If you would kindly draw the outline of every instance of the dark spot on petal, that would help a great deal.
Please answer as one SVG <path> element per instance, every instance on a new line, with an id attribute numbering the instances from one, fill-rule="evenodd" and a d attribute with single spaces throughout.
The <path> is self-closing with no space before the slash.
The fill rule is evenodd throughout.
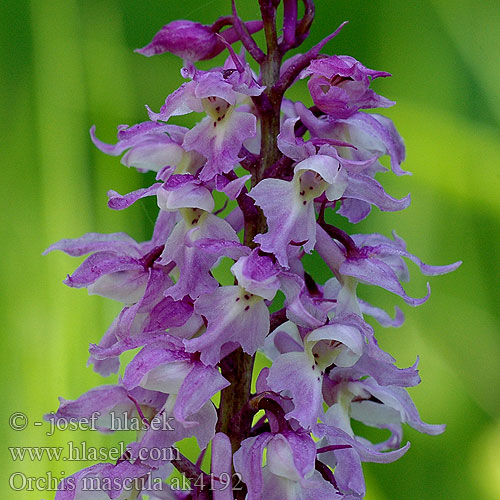
<path id="1" fill-rule="evenodd" d="M 237 297 L 235 301 L 236 302 L 238 302 L 240 299 L 240 297 Z"/>
<path id="2" fill-rule="evenodd" d="M 304 196 L 305 195 L 305 191 L 303 189 L 300 193 L 301 196 Z"/>
<path id="3" fill-rule="evenodd" d="M 215 108 L 218 113 L 220 110 L 220 106 L 218 106 Z"/>
<path id="4" fill-rule="evenodd" d="M 309 186 L 309 190 L 313 190 L 313 186 Z"/>
<path id="5" fill-rule="evenodd" d="M 247 305 L 244 310 L 247 311 L 249 310 L 250 306 Z"/>
<path id="6" fill-rule="evenodd" d="M 312 365 L 312 370 L 315 370 L 315 365 Z"/>
<path id="7" fill-rule="evenodd" d="M 226 69 L 222 71 L 222 75 L 224 79 L 226 79 L 230 77 L 235 71 L 238 71 L 235 69 Z"/>
<path id="8" fill-rule="evenodd" d="M 308 202 L 304 200 L 303 203 L 303 205 L 306 205 L 307 203 Z"/>
<path id="9" fill-rule="evenodd" d="M 217 120 L 219 123 L 221 121 L 223 117 L 218 117 Z"/>
<path id="10" fill-rule="evenodd" d="M 327 94 L 329 92 L 330 88 L 330 86 L 329 85 L 323 84 L 324 85 L 320 85 L 320 88 L 324 94 Z"/>
<path id="11" fill-rule="evenodd" d="M 244 295 L 245 300 L 249 300 L 250 298 L 251 297 L 247 294 Z"/>

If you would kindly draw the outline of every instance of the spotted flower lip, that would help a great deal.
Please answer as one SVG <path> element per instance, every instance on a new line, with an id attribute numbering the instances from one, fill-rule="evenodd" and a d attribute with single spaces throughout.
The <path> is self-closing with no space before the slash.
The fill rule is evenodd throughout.
<path id="1" fill-rule="evenodd" d="M 316 239 L 316 217 L 314 207 L 314 199 L 324 193 L 333 200 L 339 198 L 346 186 L 346 178 L 337 160 L 325 155 L 314 155 L 303 160 L 295 165 L 293 181 L 287 181 L 280 179 L 264 179 L 251 190 L 249 195 L 262 210 L 266 216 L 269 229 L 267 233 L 258 235 L 255 239 L 263 251 L 273 253 L 282 267 L 288 267 L 288 261 L 287 248 L 292 241 L 301 242 L 305 252 L 310 253 L 314 247 Z"/>
<path id="2" fill-rule="evenodd" d="M 332 139 L 314 138 L 307 142 L 295 137 L 293 130 L 294 125 L 299 117 L 286 119 L 278 137 L 278 146 L 285 155 L 299 162 L 296 169 L 301 169 L 300 165 L 305 165 L 319 156 L 328 156 L 338 162 L 338 171 L 334 180 L 330 180 L 330 186 L 326 193 L 326 198 L 331 201 L 342 199 L 342 204 L 338 213 L 348 218 L 350 222 L 356 223 L 367 217 L 371 210 L 371 206 L 375 206 L 382 211 L 398 211 L 407 208 L 410 203 L 410 194 L 401 199 L 396 199 L 386 193 L 382 185 L 372 177 L 370 170 L 378 158 L 379 154 L 367 155 L 362 156 L 359 160 L 346 158 L 340 155 L 333 143 L 343 148 L 352 146 L 347 143 Z"/>
<path id="3" fill-rule="evenodd" d="M 250 293 L 264 298 L 271 301 L 280 287 L 279 276 L 280 270 L 270 256 L 260 255 L 256 248 L 248 257 L 244 256 L 239 258 L 237 262 L 231 267 L 231 271 L 237 279 L 239 286 Z"/>
<path id="4" fill-rule="evenodd" d="M 373 334 L 371 327 L 354 314 L 339 314 L 327 324 L 315 329 L 305 329 L 302 336 L 294 323 L 288 322 L 281 326 L 267 337 L 263 350 L 269 358 L 273 360 L 273 364 L 269 371 L 267 381 L 271 389 L 291 396 L 294 402 L 294 410 L 287 413 L 287 418 L 294 418 L 305 428 L 313 428 L 322 413 L 323 398 L 322 394 L 325 371 L 333 366 L 344 367 L 349 373 L 349 368 L 356 366 L 363 355 L 379 365 L 386 367 L 395 361 L 379 348 Z"/>
<path id="5" fill-rule="evenodd" d="M 172 116 L 186 114 L 192 112 L 205 112 L 207 116 L 193 128 L 185 134 L 182 146 L 186 151 L 193 151 L 205 157 L 206 161 L 199 175 L 201 180 L 206 181 L 213 179 L 216 175 L 231 172 L 240 160 L 239 154 L 244 142 L 248 139 L 255 137 L 257 132 L 257 120 L 255 114 L 237 109 L 248 96 L 259 96 L 265 88 L 257 83 L 249 66 L 238 60 L 237 65 L 229 58 L 222 69 L 210 71 L 200 71 L 191 66 L 185 67 L 184 76 L 191 79 L 167 98 L 159 113 L 148 112 L 152 121 L 167 121 Z"/>
<path id="6" fill-rule="evenodd" d="M 263 298 L 252 294 L 248 292 L 240 286 L 224 286 L 218 288 L 209 295 L 207 294 L 200 296 L 195 303 L 195 311 L 207 319 L 207 331 L 199 337 L 183 341 L 188 352 L 200 352 L 200 358 L 202 362 L 211 365 L 217 364 L 221 358 L 233 351 L 239 346 L 247 353 L 253 355 L 264 342 L 265 337 L 269 331 L 270 323 L 268 307 L 263 303 Z"/>

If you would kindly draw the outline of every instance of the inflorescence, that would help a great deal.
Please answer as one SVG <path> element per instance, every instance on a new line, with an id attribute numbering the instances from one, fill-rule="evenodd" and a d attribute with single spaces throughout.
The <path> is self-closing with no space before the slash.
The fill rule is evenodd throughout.
<path id="1" fill-rule="evenodd" d="M 373 79 L 389 77 L 389 73 L 369 69 L 352 57 L 319 53 L 344 25 L 305 53 L 283 57 L 307 39 L 314 16 L 313 0 L 283 0 L 283 27 L 278 31 L 275 23 L 279 0 L 259 0 L 262 20 L 243 22 L 235 11 L 209 25 L 177 20 L 163 27 L 139 53 L 148 56 L 170 52 L 182 58 L 184 83 L 168 97 L 158 113 L 148 108 L 149 120 L 132 126 L 119 125 L 117 144 L 102 143 L 91 128 L 92 142 L 106 154 L 120 156 L 125 166 L 157 173 L 155 184 L 124 195 L 109 190 L 109 208 L 121 211 L 144 197 L 156 198 L 159 210 L 151 240 L 139 243 L 125 233 L 91 234 L 54 243 L 47 251 L 60 250 L 72 256 L 90 255 L 64 283 L 123 303 L 123 308 L 98 344 L 91 344 L 89 361 L 103 377 L 120 371 L 120 354 L 140 348 L 115 385 L 95 387 L 74 401 L 64 400 L 48 419 L 84 419 L 97 414 L 98 429 L 110 430 L 110 416 L 141 421 L 136 440 L 116 463 L 98 463 L 61 481 L 56 500 L 112 499 L 212 499 L 216 500 L 361 499 L 366 495 L 361 462 L 392 462 L 407 452 L 410 443 L 402 444 L 402 423 L 429 434 L 441 434 L 445 426 L 424 424 L 406 389 L 420 383 L 416 365 L 400 370 L 393 357 L 380 348 L 365 314 L 384 326 L 399 327 L 405 318 L 397 307 L 395 317 L 357 297 L 358 282 L 391 291 L 413 307 L 428 299 L 409 297 L 400 283 L 409 279 L 405 258 L 416 264 L 424 275 L 448 273 L 461 265 L 429 266 L 407 251 L 405 242 L 395 234 L 347 234 L 334 221 L 360 222 L 368 216 L 373 205 L 382 211 L 404 210 L 410 203 L 409 195 L 399 200 L 387 194 L 375 176 L 389 170 L 379 161 L 386 156 L 393 174 L 403 176 L 404 144 L 390 118 L 362 110 L 394 105 L 369 87 Z M 153 450 L 172 450 L 179 441 L 194 436 L 200 446 L 200 459 L 194 464 L 180 453 L 167 455 Z M 374 443 L 354 432 L 351 421 L 390 431 L 385 441 Z M 331 272 L 318 284 L 302 257 L 315 251 Z M 313 106 L 285 98 L 285 92 L 300 79 L 306 79 Z M 168 480 L 174 466 L 191 481 L 190 489 L 176 489 Z M 226 51 L 225 65 L 205 71 L 194 66 L 197 61 L 211 59 Z M 222 262 L 228 263 L 234 284 L 220 284 L 212 271 Z M 171 123 L 175 116 L 196 113 L 202 119 L 191 129 Z M 267 356 L 269 367 L 253 366 L 257 351 Z M 210 444 L 211 471 L 202 470 L 201 462 Z M 251 35 L 264 29 L 266 49 L 262 49 Z M 216 210 L 213 192 L 228 200 Z M 89 492 L 88 481 L 107 486 Z M 231 46 L 240 40 L 243 48 L 238 55 Z M 259 71 L 254 73 L 246 59 L 251 59 Z"/>

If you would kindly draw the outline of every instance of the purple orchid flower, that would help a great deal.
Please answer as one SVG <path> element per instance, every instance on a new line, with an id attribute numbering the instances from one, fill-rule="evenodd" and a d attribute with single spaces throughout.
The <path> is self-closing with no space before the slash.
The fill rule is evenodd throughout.
<path id="1" fill-rule="evenodd" d="M 186 151 L 194 151 L 206 157 L 206 162 L 200 173 L 201 180 L 210 180 L 216 175 L 231 172 L 240 160 L 239 154 L 244 142 L 256 135 L 256 116 L 252 113 L 237 110 L 249 97 L 257 97 L 265 90 L 255 80 L 248 64 L 244 65 L 235 54 L 235 62 L 230 58 L 222 69 L 205 72 L 197 70 L 192 66 L 185 69 L 184 76 L 192 79 L 167 98 L 159 113 L 149 112 L 150 118 L 155 121 L 167 121 L 172 116 L 187 114 L 193 111 L 206 113 L 206 117 L 184 136 L 183 147 Z"/>
<path id="2" fill-rule="evenodd" d="M 310 253 L 314 247 L 316 239 L 315 233 L 316 223 L 314 204 L 314 199 L 324 193 L 330 201 L 340 198 L 346 186 L 346 179 L 337 161 L 329 156 L 321 155 L 314 155 L 298 163 L 295 167 L 292 182 L 279 179 L 264 179 L 248 193 L 265 214 L 269 230 L 266 234 L 256 236 L 255 241 L 260 244 L 262 250 L 275 254 L 278 261 L 283 267 L 288 267 L 287 249 L 290 243 L 301 244 L 306 252 Z"/>
<path id="3" fill-rule="evenodd" d="M 401 443 L 403 433 L 401 424 L 406 423 L 420 432 L 434 435 L 443 433 L 446 426 L 426 424 L 422 421 L 416 408 L 405 388 L 394 385 L 381 386 L 373 378 L 369 377 L 362 380 L 352 380 L 348 369 L 339 368 L 331 371 L 329 375 L 329 381 L 325 394 L 326 401 L 329 407 L 322 420 L 327 426 L 337 428 L 342 430 L 351 436 L 355 436 L 349 420 L 353 419 L 358 420 L 366 425 L 389 430 L 391 434 L 388 439 L 375 445 L 369 442 L 368 448 L 381 451 L 398 448 Z"/>
<path id="4" fill-rule="evenodd" d="M 241 448 L 234 455 L 235 470 L 240 473 L 243 479 L 248 486 L 248 500 L 257 500 L 264 498 L 275 500 L 280 500 L 284 498 L 296 500 L 329 499 L 340 499 L 344 497 L 333 486 L 322 478 L 319 472 L 315 470 L 316 448 L 314 442 L 308 433 L 301 431 L 284 430 L 276 433 L 263 433 L 256 437 L 248 438 L 242 442 Z M 267 449 L 266 459 L 267 463 L 262 467 L 263 448 Z"/>
<path id="5" fill-rule="evenodd" d="M 182 146 L 183 139 L 188 129 L 173 125 L 162 124 L 149 121 L 132 126 L 122 125 L 118 126 L 118 142 L 114 145 L 107 144 L 99 140 L 95 134 L 95 125 L 91 128 L 90 132 L 92 140 L 97 147 L 106 154 L 117 156 L 126 151 L 121 160 L 122 164 L 128 167 L 136 167 L 140 172 L 151 171 L 160 171 L 163 167 L 172 166 L 178 173 L 187 172 L 196 172 L 203 163 L 203 157 L 195 152 L 191 151 L 185 151 Z"/>
<path id="6" fill-rule="evenodd" d="M 308 86 L 314 102 L 319 109 L 331 117 L 343 119 L 348 118 L 361 108 L 392 107 L 395 103 L 377 94 L 369 88 L 370 82 L 375 78 L 392 76 L 387 72 L 371 70 L 367 68 L 351 56 L 331 56 L 329 57 L 322 57 L 312 61 L 310 65 L 301 73 L 301 78 L 309 77 Z"/>
<path id="7" fill-rule="evenodd" d="M 224 25 L 231 24 L 230 20 L 222 18 L 210 26 L 186 20 L 174 21 L 162 27 L 147 46 L 135 51 L 148 57 L 166 52 L 172 53 L 181 57 L 185 60 L 193 62 L 201 60 L 211 59 L 221 53 L 225 48 L 225 43 L 231 44 L 239 40 L 238 32 L 234 27 L 224 30 L 220 34 L 224 42 L 219 39 L 217 35 L 219 31 Z M 262 21 L 251 21 L 244 24 L 250 35 L 262 29 L 263 25 Z"/>
<path id="8" fill-rule="evenodd" d="M 127 461 L 123 461 L 115 465 L 110 463 L 99 463 L 82 470 L 62 480 L 58 487 L 55 500 L 127 500 L 130 496 L 133 489 L 137 491 L 136 486 L 144 484 L 151 470 L 150 467 L 140 464 L 134 464 Z"/>
<path id="9" fill-rule="evenodd" d="M 111 298 L 127 304 L 133 304 L 139 301 L 144 295 L 148 282 L 154 270 L 159 268 L 155 261 L 160 257 L 165 237 L 169 234 L 175 221 L 175 214 L 169 214 L 160 217 L 157 222 L 154 235 L 151 241 L 138 243 L 129 236 L 123 233 L 117 233 L 106 235 L 94 233 L 89 233 L 77 239 L 64 239 L 50 246 L 43 254 L 56 250 L 60 250 L 72 256 L 79 256 L 95 252 L 83 262 L 75 272 L 63 282 L 69 286 L 77 288 L 86 287 L 89 293 Z"/>
<path id="10" fill-rule="evenodd" d="M 238 280 L 238 285 L 220 287 L 211 294 L 199 297 L 195 303 L 195 311 L 207 319 L 207 330 L 201 336 L 184 341 L 186 348 L 189 352 L 200 352 L 200 360 L 206 364 L 215 365 L 221 358 L 223 353 L 227 355 L 239 346 L 248 354 L 253 355 L 263 344 L 270 327 L 270 315 L 264 299 L 272 300 L 280 285 L 277 277 L 278 271 L 269 256 L 260 256 L 255 252 L 247 257 L 242 257 L 232 266 L 231 271 Z"/>

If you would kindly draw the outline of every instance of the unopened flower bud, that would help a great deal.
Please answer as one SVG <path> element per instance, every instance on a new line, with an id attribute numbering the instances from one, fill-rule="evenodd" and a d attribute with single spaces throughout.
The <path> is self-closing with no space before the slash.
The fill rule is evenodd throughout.
<path id="1" fill-rule="evenodd" d="M 217 36 L 217 30 L 215 25 L 205 25 L 187 20 L 178 20 L 170 23 L 162 27 L 155 35 L 150 43 L 141 49 L 136 49 L 136 52 L 149 57 L 150 56 L 166 52 L 170 52 L 184 59 L 192 62 L 210 59 L 216 56 L 226 48 L 224 44 Z M 219 34 L 226 40 L 226 42 L 231 44 L 240 39 L 233 28 L 228 28 Z M 249 32 L 253 33 L 262 29 L 262 21 L 251 21 L 245 23 Z"/>

